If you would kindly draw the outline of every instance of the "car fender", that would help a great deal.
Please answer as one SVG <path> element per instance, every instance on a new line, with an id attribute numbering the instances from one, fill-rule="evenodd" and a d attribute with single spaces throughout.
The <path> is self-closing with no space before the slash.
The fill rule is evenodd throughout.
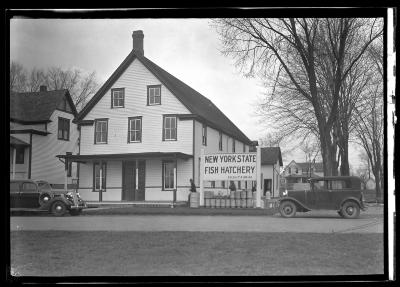
<path id="1" fill-rule="evenodd" d="M 343 199 L 340 204 L 339 207 L 342 208 L 343 204 L 348 201 L 353 201 L 357 203 L 359 205 L 360 209 L 364 211 L 365 209 L 364 205 L 360 201 L 360 200 L 355 197 L 349 197 L 344 199 Z"/>
<path id="2" fill-rule="evenodd" d="M 285 201 L 291 201 L 295 203 L 297 205 L 301 207 L 307 211 L 311 211 L 311 209 L 296 199 L 292 197 L 284 197 L 279 200 L 279 203 Z"/>
<path id="3" fill-rule="evenodd" d="M 68 210 L 71 205 L 71 203 L 66 199 L 62 196 L 56 196 L 54 197 L 41 207 L 38 209 L 45 210 L 50 210 L 52 204 L 57 201 L 60 201 L 66 204 Z"/>

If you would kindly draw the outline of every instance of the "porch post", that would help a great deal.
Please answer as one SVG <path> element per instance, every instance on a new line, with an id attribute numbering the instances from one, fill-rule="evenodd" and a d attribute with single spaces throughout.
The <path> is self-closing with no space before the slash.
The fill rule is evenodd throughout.
<path id="1" fill-rule="evenodd" d="M 68 177 L 68 157 L 65 157 L 64 168 L 64 191 L 67 191 Z M 66 152 L 66 155 L 68 155 L 68 152 Z"/>
<path id="2" fill-rule="evenodd" d="M 103 170 L 103 162 L 104 161 L 100 160 L 99 173 L 100 177 L 99 182 L 100 180 L 99 185 L 99 201 L 102 202 L 102 192 L 103 186 L 102 186 Z"/>
<path id="3" fill-rule="evenodd" d="M 261 191 L 262 187 L 261 185 L 262 181 L 261 176 L 261 150 L 260 146 L 257 146 L 256 165 L 257 176 L 256 189 L 256 207 L 259 208 L 261 207 Z"/>
<path id="4" fill-rule="evenodd" d="M 175 160 L 174 175 L 174 181 L 175 185 L 174 188 L 174 204 L 176 203 L 177 199 L 177 185 L 178 187 L 177 178 L 177 158 L 175 153 Z"/>
<path id="5" fill-rule="evenodd" d="M 13 147 L 13 163 L 12 174 L 12 178 L 15 179 L 15 172 L 16 156 L 16 147 Z"/>
<path id="6" fill-rule="evenodd" d="M 204 148 L 201 148 L 200 155 L 200 170 L 199 174 L 200 194 L 200 200 L 199 202 L 200 206 L 204 206 L 204 185 L 203 181 L 204 173 L 203 175 L 204 167 Z"/>

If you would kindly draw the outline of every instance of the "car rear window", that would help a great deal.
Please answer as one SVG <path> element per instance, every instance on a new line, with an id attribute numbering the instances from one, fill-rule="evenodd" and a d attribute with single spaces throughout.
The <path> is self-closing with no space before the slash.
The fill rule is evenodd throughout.
<path id="1" fill-rule="evenodd" d="M 10 185 L 10 193 L 14 193 L 19 192 L 19 183 L 17 182 L 11 182 Z"/>
<path id="2" fill-rule="evenodd" d="M 331 186 L 330 189 L 337 190 L 343 189 L 347 189 L 351 188 L 351 182 L 347 180 L 332 180 L 330 183 Z"/>

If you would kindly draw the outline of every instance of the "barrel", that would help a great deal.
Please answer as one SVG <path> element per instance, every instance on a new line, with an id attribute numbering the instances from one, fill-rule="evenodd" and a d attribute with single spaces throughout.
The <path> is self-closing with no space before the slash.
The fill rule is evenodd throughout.
<path id="1" fill-rule="evenodd" d="M 248 208 L 252 208 L 253 206 L 253 200 L 251 199 L 247 199 L 246 202 L 246 207 Z"/>
<path id="2" fill-rule="evenodd" d="M 225 208 L 226 206 L 226 200 L 223 196 L 223 198 L 221 198 L 221 208 Z"/>
<path id="3" fill-rule="evenodd" d="M 221 200 L 218 196 L 215 200 L 215 206 L 216 208 L 220 208 L 221 204 Z"/>
<path id="4" fill-rule="evenodd" d="M 210 201 L 210 206 L 211 208 L 215 208 L 215 198 L 211 198 Z"/>
<path id="5" fill-rule="evenodd" d="M 231 206 L 231 201 L 229 197 L 228 196 L 225 200 L 225 206 L 226 208 L 230 208 Z"/>
<path id="6" fill-rule="evenodd" d="M 231 190 L 230 193 L 230 197 L 231 199 L 235 198 L 235 191 Z"/>
<path id="7" fill-rule="evenodd" d="M 247 190 L 247 196 L 246 194 L 247 199 L 252 199 L 253 195 L 251 190 Z"/>
<path id="8" fill-rule="evenodd" d="M 235 199 L 235 204 L 237 208 L 241 208 L 242 207 L 241 204 L 241 199 Z"/>
<path id="9" fill-rule="evenodd" d="M 246 201 L 248 200 L 244 199 L 241 199 L 241 206 L 242 208 L 246 208 Z"/>
<path id="10" fill-rule="evenodd" d="M 230 206 L 231 208 L 235 208 L 236 206 L 235 201 L 236 200 L 231 198 L 230 201 Z"/>
<path id="11" fill-rule="evenodd" d="M 197 192 L 191 192 L 190 195 L 190 207 L 193 208 L 198 208 L 199 206 L 199 198 L 200 200 L 199 193 Z"/>
<path id="12" fill-rule="evenodd" d="M 240 199 L 241 197 L 241 192 L 239 191 L 235 191 L 234 196 L 235 199 Z"/>
<path id="13" fill-rule="evenodd" d="M 247 192 L 245 191 L 241 191 L 240 194 L 240 198 L 242 199 L 246 199 L 247 195 Z"/>

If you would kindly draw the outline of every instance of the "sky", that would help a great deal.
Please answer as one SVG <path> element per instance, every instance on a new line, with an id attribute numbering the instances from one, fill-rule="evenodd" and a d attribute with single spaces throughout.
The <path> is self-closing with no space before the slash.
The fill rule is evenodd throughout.
<path id="1" fill-rule="evenodd" d="M 30 71 L 33 67 L 45 69 L 55 66 L 65 68 L 76 68 L 89 72 L 95 71 L 99 84 L 104 83 L 130 52 L 132 48 L 132 32 L 136 30 L 142 30 L 144 34 L 144 55 L 149 59 L 208 98 L 241 130 L 252 140 L 258 140 L 264 137 L 268 131 L 266 127 L 259 124 L 259 118 L 255 116 L 255 108 L 264 90 L 260 81 L 253 78 L 245 78 L 234 65 L 234 60 L 223 55 L 220 51 L 222 47 L 219 37 L 209 19 L 29 19 L 15 18 L 10 20 L 10 61 L 17 61 Z M 292 160 L 305 161 L 304 152 L 296 151 L 284 156 L 284 166 Z M 358 152 L 353 146 L 350 155 L 350 165 L 355 166 L 359 165 Z"/>

